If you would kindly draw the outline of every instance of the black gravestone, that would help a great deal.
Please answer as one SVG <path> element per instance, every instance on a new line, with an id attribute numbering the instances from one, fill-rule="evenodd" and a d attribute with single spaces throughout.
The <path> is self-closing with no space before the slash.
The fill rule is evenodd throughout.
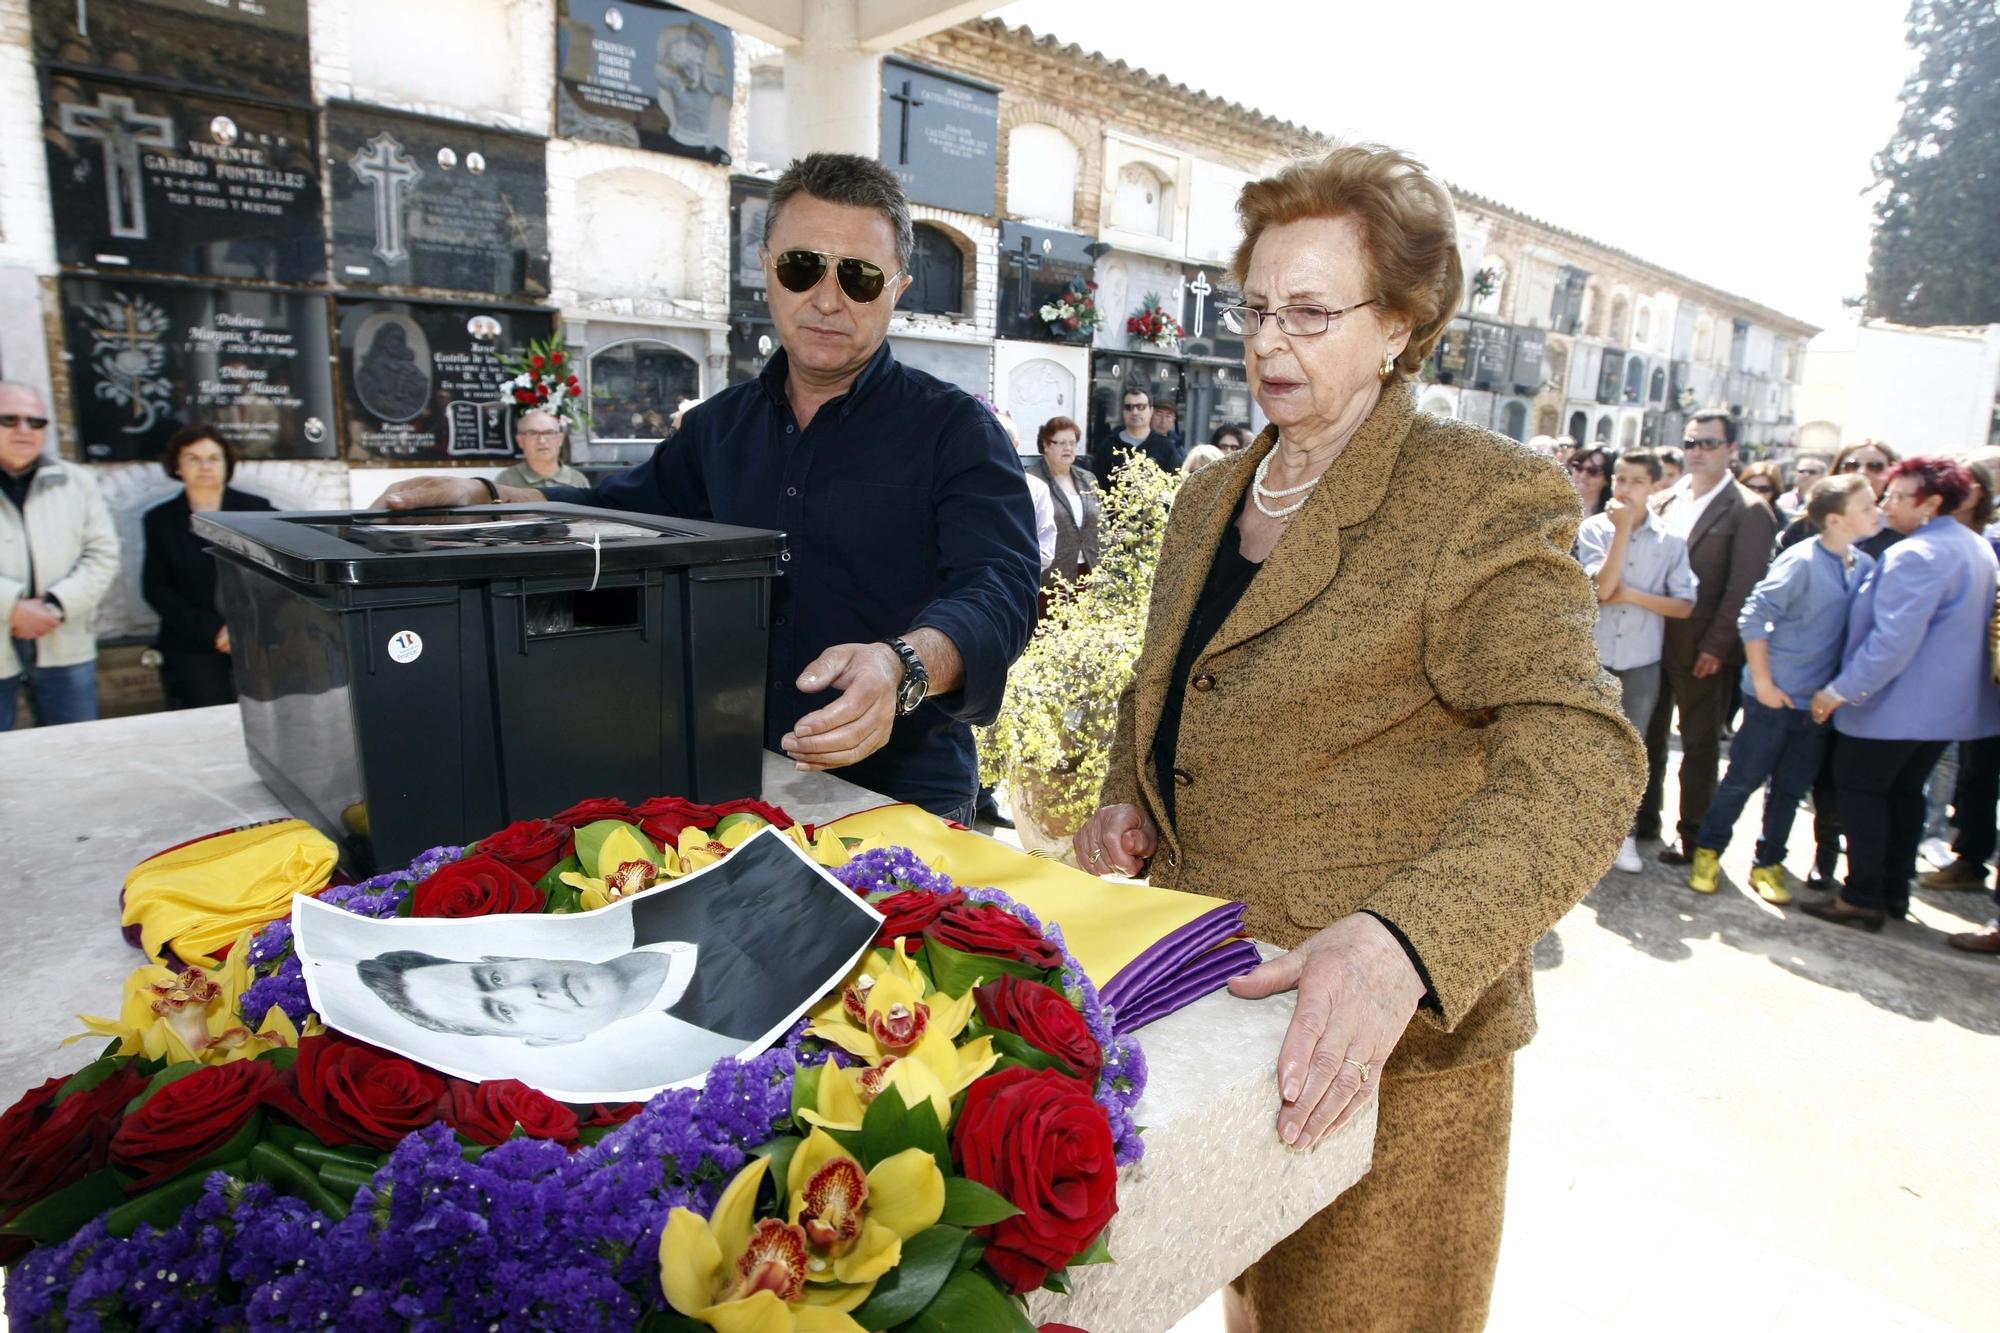
<path id="1" fill-rule="evenodd" d="M 996 331 L 1001 338 L 1077 343 L 1087 343 L 1090 335 L 1053 326 L 1040 313 L 1043 306 L 1059 300 L 1072 283 L 1081 285 L 1093 277 L 1092 238 L 1076 233 L 1003 220 L 1000 231 L 999 286 L 996 308 Z"/>
<path id="2" fill-rule="evenodd" d="M 1221 269 L 1204 266 L 1188 266 L 1182 289 L 1182 309 L 1179 317 L 1185 332 L 1182 351 L 1189 357 L 1240 363 L 1246 358 L 1243 340 L 1224 325 L 1220 316 L 1221 308 L 1242 302 L 1241 290 L 1229 282 Z"/>
<path id="3" fill-rule="evenodd" d="M 547 294 L 549 278 L 544 140 L 342 103 L 327 109 L 326 147 L 333 194 L 334 274 L 337 283 L 435 287 L 496 295 L 535 296 Z"/>
<path id="4" fill-rule="evenodd" d="M 340 391 L 346 435 L 346 456 L 352 461 L 510 457 L 514 452 L 512 400 L 505 386 L 512 376 L 500 361 L 501 355 L 520 353 L 530 341 L 552 335 L 555 315 L 548 311 L 421 302 L 352 300 L 336 299 L 340 361 Z"/>
<path id="5" fill-rule="evenodd" d="M 310 293 L 65 276 L 60 284 L 64 334 L 75 415 L 85 457 L 93 461 L 149 460 L 159 457 L 166 439 L 180 426 L 198 421 L 213 425 L 243 458 L 325 458 L 334 456 L 334 414 L 326 297 Z"/>
<path id="6" fill-rule="evenodd" d="M 1546 349 L 1546 334 L 1538 329 L 1517 328 L 1515 334 L 1510 380 L 1518 392 L 1538 393 L 1543 380 L 1543 365 Z"/>
<path id="7" fill-rule="evenodd" d="M 316 283 L 326 277 L 320 188 L 310 115 L 195 93 L 171 93 L 55 72 L 47 79 L 44 129 L 58 257 L 65 266 L 118 267 L 192 276 Z"/>
<path id="8" fill-rule="evenodd" d="M 30 0 L 35 56 L 50 65 L 103 70 L 121 76 L 256 96 L 303 107 L 310 105 L 311 78 L 308 29 L 308 0 Z"/>
<path id="9" fill-rule="evenodd" d="M 1513 340 L 1509 326 L 1474 321 L 1469 330 L 1470 342 L 1467 353 L 1468 363 L 1467 373 L 1472 388 L 1481 390 L 1502 391 L 1511 386 L 1511 375 L 1513 359 Z"/>
<path id="10" fill-rule="evenodd" d="M 881 160 L 896 172 L 910 201 L 985 216 L 995 213 L 999 100 L 997 88 L 894 59 L 883 60 Z"/>
<path id="11" fill-rule="evenodd" d="M 726 166 L 732 160 L 727 148 L 734 90 L 734 45 L 731 30 L 678 8 L 639 0 L 564 0 L 564 14 L 558 29 L 557 132 L 563 136 L 683 155 Z"/>
<path id="12" fill-rule="evenodd" d="M 754 318 L 765 318 L 768 305 L 767 283 L 760 256 L 769 204 L 770 182 L 755 178 L 737 176 L 731 179 L 731 204 L 732 214 L 730 300 L 732 314 L 744 314 Z"/>

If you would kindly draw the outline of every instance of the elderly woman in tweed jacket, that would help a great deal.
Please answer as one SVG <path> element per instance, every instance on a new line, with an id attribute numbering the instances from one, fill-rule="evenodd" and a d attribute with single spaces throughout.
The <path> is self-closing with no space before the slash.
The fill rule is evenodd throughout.
<path id="1" fill-rule="evenodd" d="M 1609 867 L 1645 782 L 1644 753 L 1595 657 L 1593 591 L 1569 554 L 1580 515 L 1560 468 L 1497 434 L 1415 411 L 1410 382 L 1457 310 L 1463 282 L 1449 194 L 1402 152 L 1349 145 L 1247 186 L 1238 204 L 1246 235 L 1235 257 L 1246 303 L 1223 314 L 1246 338 L 1251 386 L 1272 424 L 1250 449 L 1189 479 L 1177 498 L 1160 556 L 1144 650 L 1121 710 L 1102 807 L 1076 835 L 1082 865 L 1248 901 L 1254 934 L 1292 949 L 1231 985 L 1246 998 L 1297 989 L 1297 1012 L 1277 1061 L 1278 1134 L 1302 1148 L 1379 1098 L 1373 1172 L 1237 1281 L 1231 1321 L 1266 1330 L 1481 1328 L 1498 1255 L 1511 1113 L 1512 1055 L 1534 1032 L 1530 947 Z"/>

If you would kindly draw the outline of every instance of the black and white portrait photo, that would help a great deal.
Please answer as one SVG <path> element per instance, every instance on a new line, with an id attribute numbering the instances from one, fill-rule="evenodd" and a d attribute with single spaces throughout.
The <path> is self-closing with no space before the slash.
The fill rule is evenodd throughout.
<path id="1" fill-rule="evenodd" d="M 329 1027 L 459 1077 L 475 1080 L 512 1078 L 571 1102 L 641 1100 L 666 1087 L 698 1082 L 718 1058 L 750 1056 L 770 1045 L 853 967 L 874 936 L 882 917 L 775 829 L 765 829 L 718 863 L 598 911 L 558 915 L 520 914 L 458 919 L 369 919 L 302 897 L 293 902 L 295 941 L 314 1010 Z"/>

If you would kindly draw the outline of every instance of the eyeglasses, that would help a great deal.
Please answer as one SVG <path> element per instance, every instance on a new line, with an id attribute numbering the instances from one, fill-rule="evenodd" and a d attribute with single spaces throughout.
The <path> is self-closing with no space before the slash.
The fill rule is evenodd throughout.
<path id="1" fill-rule="evenodd" d="M 1127 404 L 1124 405 L 1122 410 L 1126 413 L 1146 413 L 1151 411 L 1150 405 L 1144 403 L 1134 404 Z"/>
<path id="2" fill-rule="evenodd" d="M 1600 477 L 1604 475 L 1603 467 L 1595 462 L 1588 463 L 1572 462 L 1565 465 L 1571 473 L 1596 477 Z"/>
<path id="3" fill-rule="evenodd" d="M 1885 471 L 1890 465 L 1884 460 L 1874 460 L 1863 462 L 1858 460 L 1850 459 L 1843 463 L 1840 469 L 1842 473 L 1850 473 L 1865 469 L 1871 473 L 1879 473 Z M 0 424 L 4 424 L 4 418 L 0 418 Z"/>
<path id="4" fill-rule="evenodd" d="M 1683 451 L 1709 451 L 1727 447 L 1729 442 L 1725 439 L 1683 439 Z"/>
<path id="5" fill-rule="evenodd" d="M 1811 465 L 1802 465 L 1796 469 L 1796 476 L 1823 476 L 1826 470 L 1823 466 Z"/>
<path id="6" fill-rule="evenodd" d="M 1775 496 L 1775 488 L 1767 484 L 1754 484 L 1746 483 L 1745 487 L 1755 493 L 1767 497 Z"/>
<path id="7" fill-rule="evenodd" d="M 39 416 L 30 416 L 19 414 L 0 414 L 0 428 L 17 428 L 25 425 L 29 430 L 40 431 L 46 429 L 50 422 L 50 418 Z"/>
<path id="8" fill-rule="evenodd" d="M 795 293 L 804 293 L 816 288 L 830 267 L 834 269 L 839 287 L 849 299 L 862 304 L 871 303 L 881 295 L 891 276 L 874 263 L 862 259 L 802 249 L 792 249 L 781 252 L 773 260 L 773 270 L 782 287 Z M 901 277 L 902 270 L 893 276 Z"/>
<path id="9" fill-rule="evenodd" d="M 1901 503 L 1922 503 L 1917 490 L 1911 489 L 1890 488 L 1882 495 L 1882 503 L 1896 502 Z"/>
<path id="10" fill-rule="evenodd" d="M 1255 334 L 1265 319 L 1274 321 L 1282 333 L 1298 336 L 1313 336 L 1323 333 L 1343 316 L 1351 311 L 1377 303 L 1377 297 L 1338 309 L 1331 309 L 1315 304 L 1292 304 L 1268 312 L 1246 305 L 1224 306 L 1221 311 L 1222 323 L 1233 333 L 1247 337 Z"/>
<path id="11" fill-rule="evenodd" d="M 524 430 L 516 432 L 517 438 L 526 439 L 545 438 L 559 438 L 565 434 L 560 430 Z"/>

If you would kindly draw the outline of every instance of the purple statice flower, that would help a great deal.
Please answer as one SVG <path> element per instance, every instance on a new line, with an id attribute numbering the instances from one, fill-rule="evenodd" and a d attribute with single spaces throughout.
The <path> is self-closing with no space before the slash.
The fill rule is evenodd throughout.
<path id="1" fill-rule="evenodd" d="M 895 892 L 917 889 L 940 893 L 949 892 L 954 886 L 948 877 L 931 869 L 906 847 L 892 847 L 867 850 L 857 854 L 844 866 L 832 872 L 834 876 L 851 889 L 864 894 Z"/>

